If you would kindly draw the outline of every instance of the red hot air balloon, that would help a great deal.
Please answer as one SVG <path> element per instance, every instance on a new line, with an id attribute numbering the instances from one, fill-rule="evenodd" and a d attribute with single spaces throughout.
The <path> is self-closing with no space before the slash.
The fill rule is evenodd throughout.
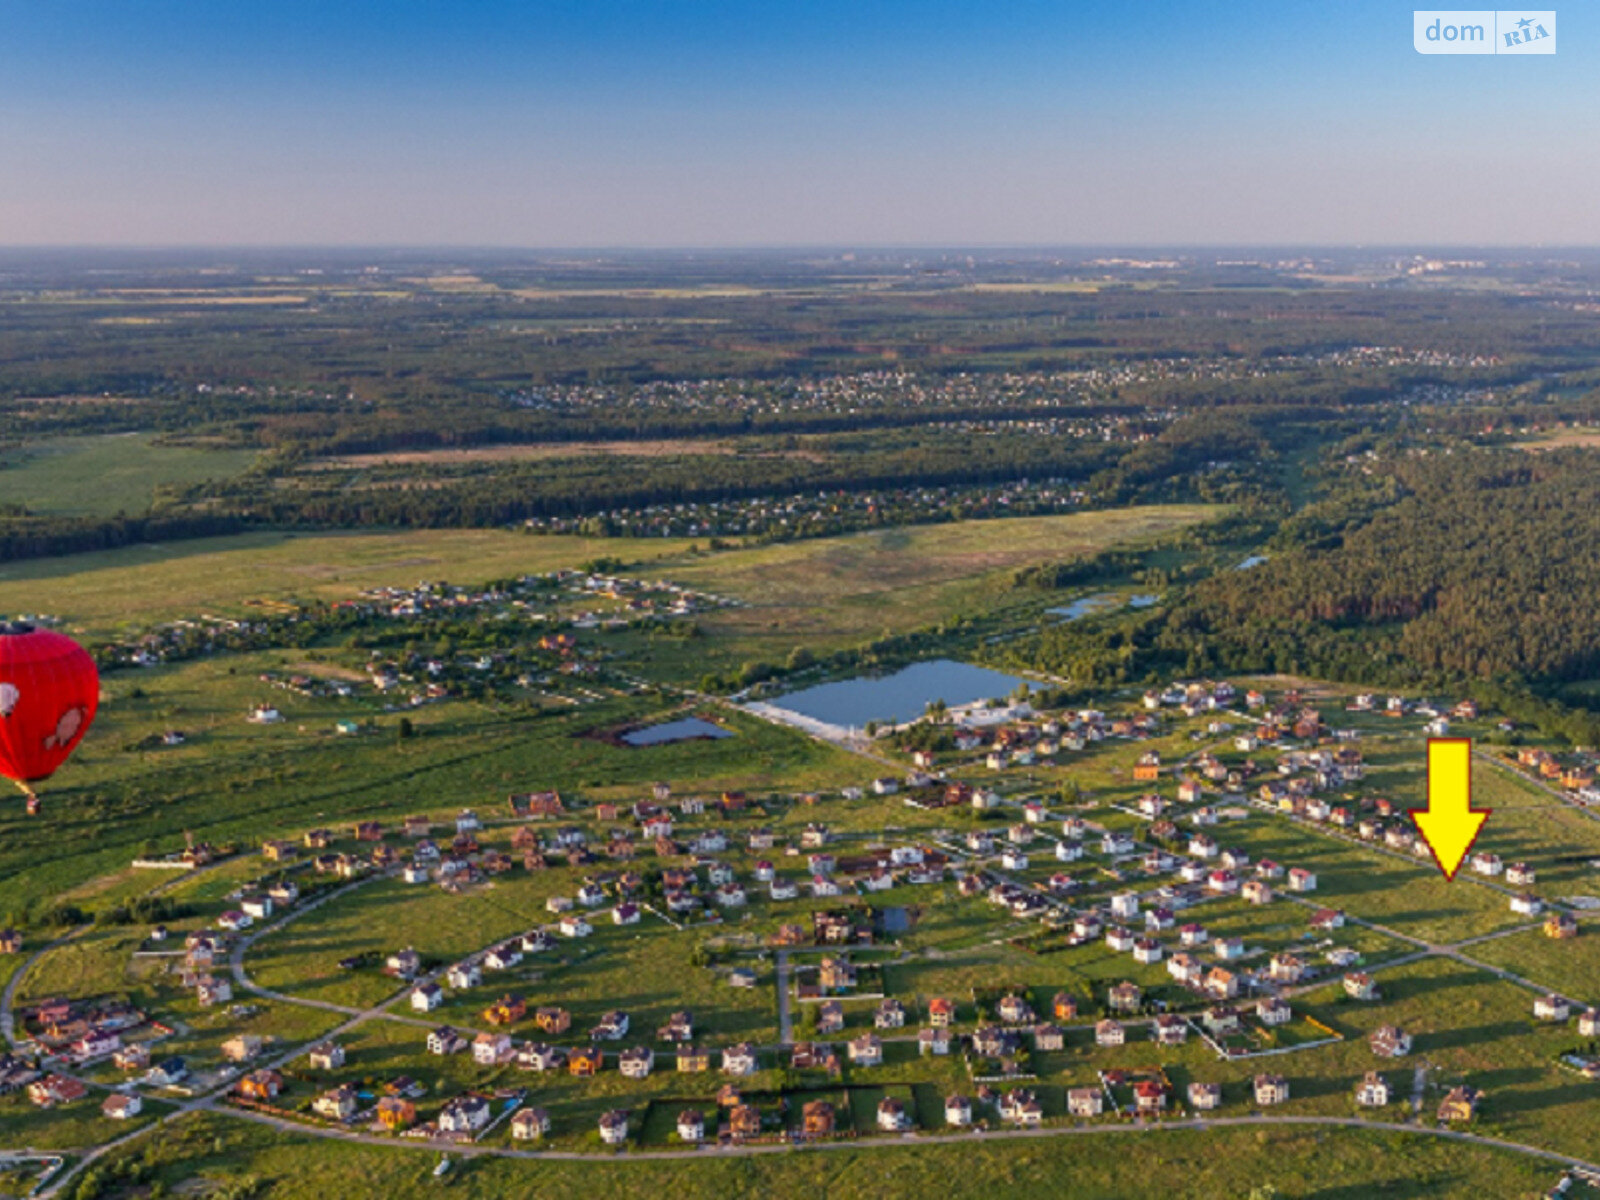
<path id="1" fill-rule="evenodd" d="M 29 796 L 31 812 L 37 808 L 32 786 L 50 777 L 75 749 L 97 713 L 99 687 L 98 672 L 92 658 L 79 644 L 62 634 L 21 623 L 0 623 L 0 774 L 15 781 Z"/>

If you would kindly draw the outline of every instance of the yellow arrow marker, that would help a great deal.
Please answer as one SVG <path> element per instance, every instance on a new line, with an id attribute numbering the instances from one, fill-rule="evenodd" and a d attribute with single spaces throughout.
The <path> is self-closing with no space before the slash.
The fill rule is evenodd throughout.
<path id="1" fill-rule="evenodd" d="M 1471 740 L 1464 738 L 1433 738 L 1427 742 L 1428 762 L 1427 778 L 1428 808 L 1409 810 L 1447 880 L 1453 879 L 1492 810 L 1471 809 Z"/>

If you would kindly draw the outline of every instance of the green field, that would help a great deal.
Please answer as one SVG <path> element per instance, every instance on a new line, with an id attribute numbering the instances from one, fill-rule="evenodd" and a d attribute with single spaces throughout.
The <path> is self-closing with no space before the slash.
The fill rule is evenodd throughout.
<path id="1" fill-rule="evenodd" d="M 254 451 L 206 449 L 161 444 L 143 433 L 64 438 L 30 443 L 0 453 L 0 505 L 21 505 L 34 514 L 73 516 L 141 515 L 150 508 L 161 485 L 181 487 L 212 480 L 220 481 L 244 473 L 256 458 Z"/>
<path id="2" fill-rule="evenodd" d="M 934 624 L 960 613 L 977 613 L 1006 596 L 1012 572 L 1019 566 L 1093 553 L 1113 545 L 1137 545 L 1171 531 L 1220 515 L 1223 509 L 1201 505 L 1168 505 L 894 529 L 791 543 L 662 564 L 660 573 L 674 580 L 743 601 L 744 607 L 709 617 L 702 622 L 713 635 L 737 635 L 752 653 L 774 655 L 801 644 L 828 646 Z"/>
<path id="3" fill-rule="evenodd" d="M 1405 1198 L 1493 1196 L 1507 1200 L 1535 1200 L 1559 1175 L 1555 1165 L 1478 1147 L 1400 1133 L 1262 1128 L 1142 1135 L 1133 1158 L 1126 1137 L 1117 1135 L 825 1151 L 719 1159 L 709 1154 L 664 1162 L 522 1162 L 457 1159 L 449 1187 L 460 1196 L 487 1197 L 536 1192 L 549 1200 L 606 1200 L 650 1194 L 703 1194 L 747 1200 L 825 1195 L 843 1200 L 938 1196 L 961 1200 L 984 1200 L 998 1193 L 1027 1200 L 1121 1200 L 1150 1193 L 1179 1200 L 1244 1200 L 1254 1188 L 1271 1183 L 1285 1197 L 1350 1200 L 1377 1195 Z M 149 1153 L 169 1187 L 190 1180 L 235 1180 L 251 1174 L 269 1183 L 273 1200 L 308 1200 L 338 1193 L 390 1196 L 396 1200 L 437 1195 L 441 1184 L 430 1175 L 438 1157 L 433 1151 L 341 1144 L 209 1116 L 186 1119 L 158 1135 Z"/>
<path id="4" fill-rule="evenodd" d="M 142 544 L 116 550 L 5 564 L 0 570 L 0 612 L 47 612 L 62 617 L 76 630 L 101 636 L 130 626 L 207 613 L 246 613 L 250 600 L 347 599 L 365 587 L 412 584 L 425 578 L 467 583 L 579 565 L 597 556 L 618 556 L 633 563 L 671 554 L 680 542 L 523 535 L 501 530 L 431 530 L 394 533 L 311 534 L 259 533 L 161 544 Z"/>

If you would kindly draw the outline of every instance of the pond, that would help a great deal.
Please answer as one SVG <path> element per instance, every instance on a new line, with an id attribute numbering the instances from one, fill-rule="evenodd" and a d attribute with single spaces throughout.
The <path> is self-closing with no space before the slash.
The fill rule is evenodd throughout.
<path id="1" fill-rule="evenodd" d="M 871 721 L 902 723 L 922 717 L 929 702 L 942 699 L 949 707 L 958 707 L 982 699 L 1006 697 L 1027 681 L 1012 675 L 951 660 L 933 660 L 912 665 L 887 676 L 859 678 L 817 686 L 773 699 L 772 705 L 837 727 L 861 727 Z"/>
<path id="2" fill-rule="evenodd" d="M 711 722 L 691 717 L 641 728 L 622 734 L 620 740 L 630 746 L 649 746 L 703 738 L 717 739 L 735 736 L 732 732 Z"/>
<path id="3" fill-rule="evenodd" d="M 1067 621 L 1076 620 L 1096 612 L 1105 611 L 1126 605 L 1138 609 L 1151 607 L 1159 601 L 1159 597 L 1152 594 L 1138 594 L 1125 597 L 1118 593 L 1101 593 L 1083 597 L 1066 605 L 1045 609 L 1047 614 L 1058 616 Z"/>

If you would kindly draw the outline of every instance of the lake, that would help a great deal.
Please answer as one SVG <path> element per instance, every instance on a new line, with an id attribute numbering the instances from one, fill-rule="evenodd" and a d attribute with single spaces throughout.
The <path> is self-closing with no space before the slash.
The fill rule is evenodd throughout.
<path id="1" fill-rule="evenodd" d="M 735 736 L 732 732 L 713 723 L 697 718 L 687 718 L 637 729 L 621 735 L 621 741 L 630 746 L 649 746 L 702 738 L 718 739 Z"/>
<path id="2" fill-rule="evenodd" d="M 859 678 L 820 685 L 772 699 L 773 705 L 837 727 L 861 727 L 871 721 L 903 723 L 922 716 L 929 702 L 942 699 L 949 707 L 958 707 L 981 699 L 1006 697 L 1027 680 L 1004 673 L 951 660 L 933 660 L 912 665 L 887 676 Z"/>
<path id="3" fill-rule="evenodd" d="M 1105 611 L 1126 605 L 1138 609 L 1150 607 L 1159 602 L 1159 597 L 1152 594 L 1141 594 L 1125 597 L 1118 593 L 1101 593 L 1080 598 L 1066 605 L 1045 609 L 1047 614 L 1059 616 L 1067 621 L 1075 620 L 1099 611 Z"/>

